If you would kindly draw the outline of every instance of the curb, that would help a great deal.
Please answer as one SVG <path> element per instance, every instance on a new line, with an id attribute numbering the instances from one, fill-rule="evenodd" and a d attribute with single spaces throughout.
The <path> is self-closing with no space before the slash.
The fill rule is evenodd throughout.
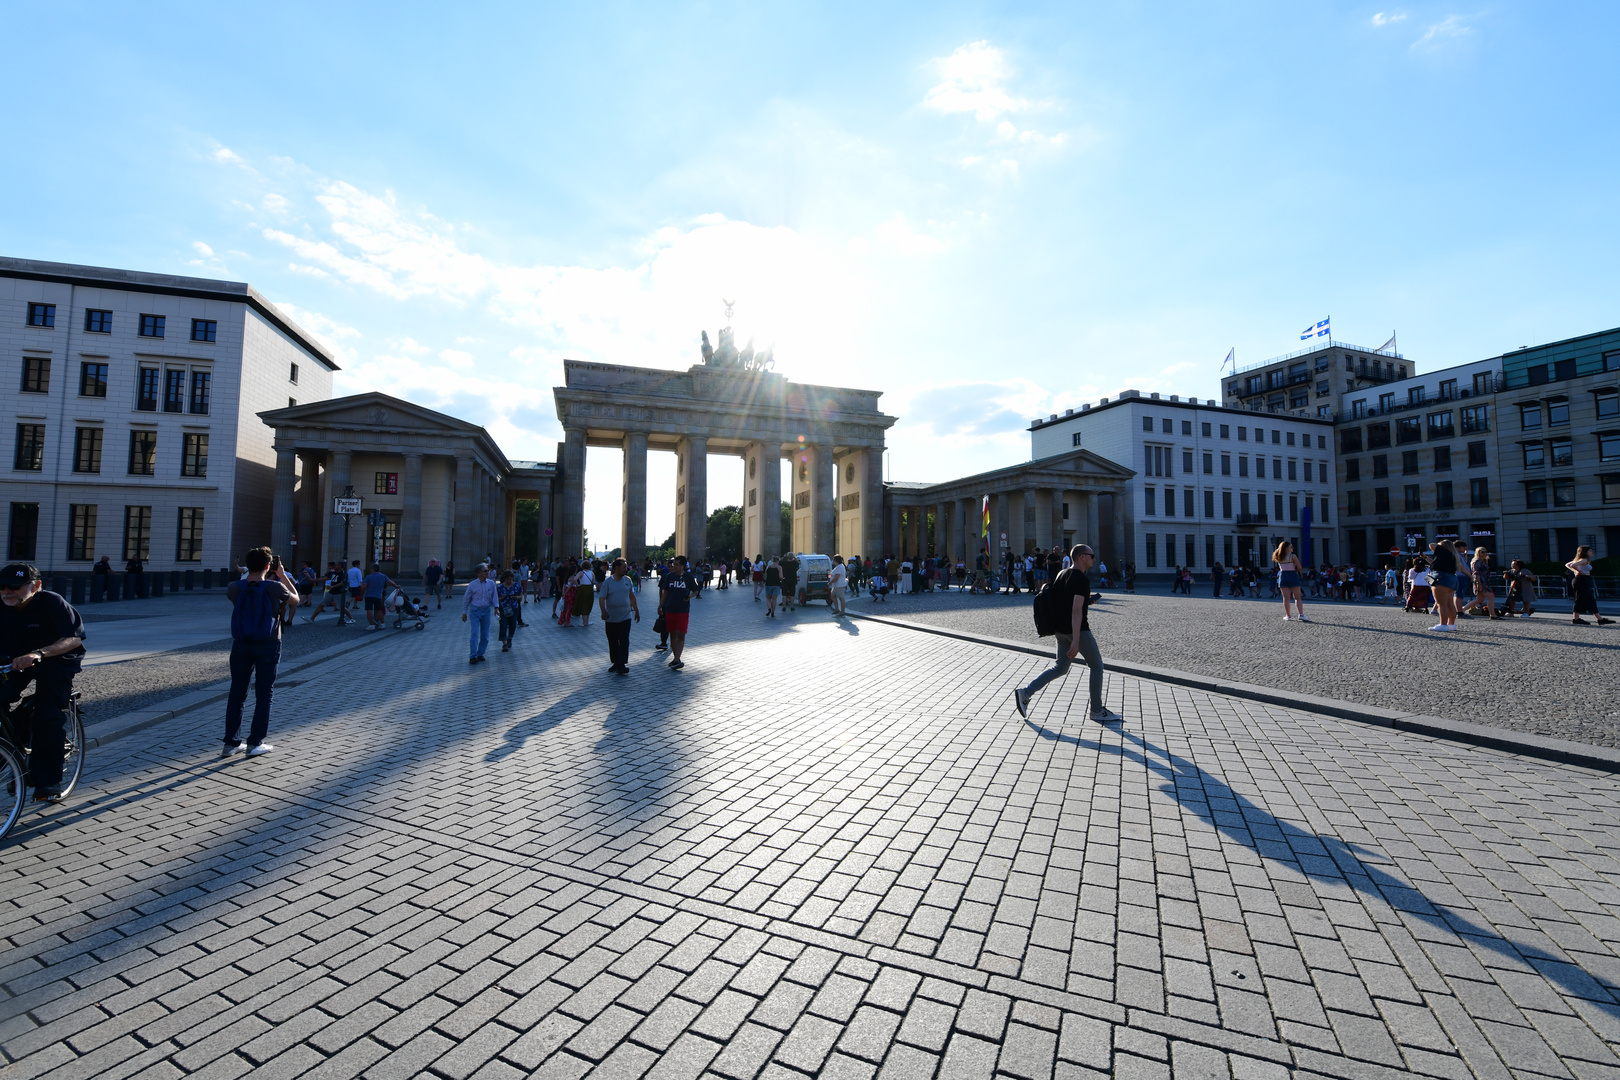
<path id="1" fill-rule="evenodd" d="M 1415 734 L 1501 750 L 1527 757 L 1620 774 L 1620 749 L 1592 746 L 1565 740 L 1421 714 L 1413 714 L 1384 708 L 1221 679 L 1193 673 L 1110 659 L 1106 669 L 1127 675 L 1356 722 L 1391 728 Z M 1050 659 L 1053 650 L 1031 644 L 883 616 L 847 612 L 848 617 Z"/>
<path id="2" fill-rule="evenodd" d="M 225 680 L 171 699 L 159 705 L 130 711 L 85 727 L 86 745 L 98 748 L 187 712 L 226 700 L 230 683 Z M 285 676 L 310 668 L 334 658 L 384 639 L 384 635 L 368 633 L 359 640 L 339 644 L 307 655 L 288 665 L 278 666 L 277 683 Z"/>

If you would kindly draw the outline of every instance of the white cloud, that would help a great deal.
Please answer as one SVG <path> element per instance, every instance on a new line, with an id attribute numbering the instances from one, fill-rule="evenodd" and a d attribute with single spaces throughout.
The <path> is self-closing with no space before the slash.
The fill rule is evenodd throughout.
<path id="1" fill-rule="evenodd" d="M 1465 23 L 1463 15 L 1450 15 L 1438 22 L 1429 26 L 1421 37 L 1411 46 L 1414 50 L 1439 48 L 1449 41 L 1463 38 L 1472 33 L 1472 28 Z"/>
<path id="2" fill-rule="evenodd" d="M 285 197 L 275 193 L 269 193 L 261 200 L 263 208 L 268 212 L 278 215 L 285 214 L 290 203 Z"/>
<path id="3" fill-rule="evenodd" d="M 462 350 L 445 349 L 440 351 L 439 357 L 443 360 L 452 368 L 461 371 L 470 370 L 473 366 L 474 360 L 471 354 Z"/>
<path id="4" fill-rule="evenodd" d="M 1025 112 L 1032 108 L 1032 102 L 1010 92 L 1005 84 L 1012 77 L 1012 69 L 1003 52 L 985 40 L 962 45 L 949 56 L 930 62 L 942 80 L 928 90 L 922 103 L 924 107 L 946 114 L 971 113 L 980 121 L 991 122 L 1003 114 Z"/>
<path id="5" fill-rule="evenodd" d="M 201 255 L 205 257 L 212 257 L 214 253 L 213 249 L 207 244 L 201 241 L 194 241 L 192 245 L 194 249 Z"/>
<path id="6" fill-rule="evenodd" d="M 357 351 L 346 343 L 362 336 L 358 329 L 339 322 L 323 314 L 284 301 L 276 303 L 276 307 L 295 323 L 318 340 L 337 360 L 341 367 L 347 368 L 353 365 L 358 357 Z"/>
<path id="7" fill-rule="evenodd" d="M 215 160 L 220 162 L 241 165 L 245 165 L 244 160 L 238 155 L 227 147 L 219 146 L 214 150 L 212 155 Z"/>
<path id="8" fill-rule="evenodd" d="M 1373 26 L 1378 27 L 1404 22 L 1408 16 L 1403 12 L 1395 12 L 1391 13 L 1379 12 L 1374 14 L 1371 20 Z"/>

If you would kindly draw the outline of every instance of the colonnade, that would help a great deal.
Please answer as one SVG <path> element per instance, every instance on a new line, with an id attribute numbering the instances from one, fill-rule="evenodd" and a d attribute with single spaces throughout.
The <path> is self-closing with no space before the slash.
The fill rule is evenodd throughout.
<path id="1" fill-rule="evenodd" d="M 1084 543 L 1101 552 L 1123 551 L 1123 519 L 1110 506 L 1108 535 L 1103 532 L 1103 503 L 1116 497 L 1109 491 L 1050 487 L 1024 487 L 967 497 L 954 497 L 923 501 L 895 489 L 889 493 L 888 526 L 895 554 L 908 558 L 931 553 L 956 561 L 971 562 L 985 545 L 983 530 L 984 498 L 989 498 L 989 547 L 996 559 L 1006 549 L 1020 554 L 1032 547 L 1047 549 Z M 925 525 L 931 514 L 934 534 L 930 538 Z"/>

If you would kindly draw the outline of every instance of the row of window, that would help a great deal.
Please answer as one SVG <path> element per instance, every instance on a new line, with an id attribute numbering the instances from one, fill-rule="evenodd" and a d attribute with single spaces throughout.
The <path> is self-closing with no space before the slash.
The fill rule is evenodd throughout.
<path id="1" fill-rule="evenodd" d="M 1498 388 L 1496 375 L 1492 372 L 1480 372 L 1473 375 L 1472 394 L 1478 396 L 1494 393 Z M 1458 379 L 1447 379 L 1439 383 L 1436 401 L 1452 401 L 1467 397 L 1469 392 L 1459 390 Z M 1404 408 L 1422 407 L 1429 400 L 1426 386 L 1419 385 L 1408 388 Z M 1379 394 L 1377 409 L 1381 413 L 1389 413 L 1397 408 L 1396 393 L 1392 391 Z M 1364 398 L 1353 401 L 1351 406 L 1352 418 L 1362 418 L 1368 414 L 1368 401 Z"/>
<path id="2" fill-rule="evenodd" d="M 161 401 L 162 411 L 176 413 L 188 411 L 198 415 L 208 415 L 211 405 L 211 371 L 178 367 L 159 368 L 154 366 L 141 365 L 138 374 L 136 409 L 143 411 L 158 411 Z M 108 395 L 110 366 L 104 362 L 81 362 L 78 389 L 79 397 L 105 399 Z M 23 359 L 21 392 L 31 394 L 49 394 L 51 374 L 51 358 L 28 356 Z"/>
<path id="3" fill-rule="evenodd" d="M 1543 426 L 1544 419 L 1547 427 L 1566 425 L 1570 422 L 1569 399 L 1564 397 L 1553 397 L 1539 401 L 1519 404 L 1521 429 L 1527 431 L 1540 430 Z M 1593 391 L 1596 416 L 1599 420 L 1620 418 L 1620 392 L 1611 387 Z"/>
<path id="4" fill-rule="evenodd" d="M 19 423 L 17 427 L 13 466 L 15 471 L 42 471 L 46 439 L 45 424 Z M 98 475 L 102 471 L 104 430 L 99 427 L 76 427 L 72 472 Z M 129 435 L 128 475 L 156 475 L 158 432 L 151 430 L 132 430 Z M 209 434 L 187 432 L 182 434 L 180 475 L 184 477 L 207 477 Z"/>
<path id="5" fill-rule="evenodd" d="M 30 302 L 27 309 L 27 324 L 32 327 L 55 328 L 57 305 Z M 85 312 L 84 331 L 90 333 L 110 334 L 113 330 L 113 311 L 88 308 Z M 164 338 L 166 334 L 166 316 L 141 313 L 138 317 L 138 336 L 149 338 Z M 217 340 L 218 320 L 192 319 L 190 340 L 213 343 Z"/>
<path id="6" fill-rule="evenodd" d="M 1290 364 L 1286 371 L 1280 368 L 1267 372 L 1248 376 L 1244 382 L 1241 396 L 1251 396 L 1309 381 L 1311 376 L 1306 363 Z M 1375 360 L 1369 361 L 1364 357 L 1360 357 L 1359 375 L 1374 378 L 1403 379 L 1407 377 L 1407 365 Z M 1356 361 L 1348 354 L 1343 359 L 1345 372 L 1358 373 Z M 1328 371 L 1330 358 L 1321 358 L 1314 367 L 1317 372 Z M 1233 380 L 1227 387 L 1228 395 L 1239 396 L 1239 381 Z"/>
<path id="7" fill-rule="evenodd" d="M 1554 508 L 1568 508 L 1577 506 L 1575 478 L 1524 480 L 1526 510 L 1544 510 L 1550 506 Z M 1600 497 L 1603 504 L 1610 505 L 1620 503 L 1620 474 L 1601 474 L 1597 477 L 1600 485 Z"/>
<path id="8" fill-rule="evenodd" d="M 1468 468 L 1482 467 L 1488 465 L 1488 445 L 1484 440 L 1467 444 Z M 1437 446 L 1432 449 L 1433 471 L 1443 472 L 1452 470 L 1452 448 L 1448 446 Z M 1420 451 L 1410 450 L 1401 453 L 1402 475 L 1414 475 L 1420 472 Z M 1377 479 L 1389 476 L 1389 456 L 1380 454 L 1370 456 L 1371 478 Z M 1346 482 L 1362 480 L 1362 458 L 1348 458 L 1344 460 Z"/>
<path id="9" fill-rule="evenodd" d="M 1542 468 L 1549 464 L 1555 467 L 1565 467 L 1574 465 L 1574 441 L 1572 437 L 1563 436 L 1542 440 L 1525 441 L 1520 444 L 1525 468 Z M 1620 463 L 1620 431 L 1611 431 L 1596 432 L 1599 462 L 1613 464 Z"/>
<path id="10" fill-rule="evenodd" d="M 1523 370 L 1524 382 L 1520 383 L 1515 379 L 1516 385 L 1543 385 L 1550 382 L 1572 380 L 1577 375 L 1575 358 L 1568 358 L 1552 362 L 1528 366 Z M 1603 371 L 1620 371 L 1620 350 L 1603 353 Z"/>
<path id="11" fill-rule="evenodd" d="M 1415 416 L 1398 418 L 1393 425 L 1389 421 L 1368 424 L 1365 429 L 1365 448 L 1363 444 L 1363 427 L 1341 428 L 1340 449 L 1343 454 L 1359 453 L 1364 449 L 1388 448 L 1393 442 L 1397 445 L 1453 438 L 1459 433 L 1455 419 L 1460 416 L 1461 433 L 1465 435 L 1490 432 L 1490 405 L 1478 405 L 1455 410 L 1443 410 L 1429 413 L 1422 417 Z"/>
<path id="12" fill-rule="evenodd" d="M 1159 489 L 1153 486 L 1144 486 L 1144 516 L 1176 517 L 1178 498 L 1175 486 L 1164 487 L 1162 503 L 1159 498 Z M 1254 493 L 1255 503 L 1251 509 L 1251 494 L 1245 491 L 1237 493 L 1236 511 L 1240 522 L 1265 521 L 1268 517 L 1267 492 Z M 1286 510 L 1289 521 L 1298 521 L 1301 507 L 1311 508 L 1313 497 L 1294 494 L 1272 493 L 1274 520 L 1281 521 Z M 1180 491 L 1181 517 L 1197 518 L 1197 489 L 1187 486 Z M 1203 489 L 1203 518 L 1216 520 L 1216 492 L 1212 489 Z M 1227 490 L 1220 492 L 1221 518 L 1234 520 L 1234 492 Z M 1323 496 L 1318 499 L 1317 520 L 1320 524 L 1329 522 L 1329 500 Z"/>
<path id="13" fill-rule="evenodd" d="M 1226 535 L 1222 543 L 1223 567 L 1233 567 L 1241 564 L 1260 565 L 1270 561 L 1270 551 L 1265 549 L 1265 540 L 1261 537 L 1261 549 L 1257 553 L 1254 537 Z M 1160 533 L 1144 533 L 1145 568 L 1156 568 L 1158 564 Z M 1197 534 L 1179 534 L 1186 561 L 1180 564 L 1190 569 L 1197 567 Z M 1177 565 L 1178 534 L 1166 533 L 1162 535 L 1166 567 Z M 1204 535 L 1204 568 L 1212 568 L 1217 562 L 1216 538 L 1212 535 Z M 1331 544 L 1328 538 L 1319 538 L 1322 564 L 1331 563 Z"/>
<path id="14" fill-rule="evenodd" d="M 1490 485 L 1488 477 L 1469 480 L 1469 505 L 1474 508 L 1491 506 Z M 1435 510 L 1452 509 L 1456 506 L 1453 481 L 1436 481 Z M 1422 485 L 1408 484 L 1403 487 L 1403 512 L 1419 512 L 1423 510 L 1421 493 Z M 1391 489 L 1387 487 L 1373 488 L 1373 514 L 1391 514 Z M 1346 492 L 1346 515 L 1353 517 L 1366 513 L 1361 489 Z"/>
<path id="15" fill-rule="evenodd" d="M 37 559 L 40 504 L 33 502 L 12 502 L 10 506 L 8 537 L 8 560 L 33 562 Z M 67 560 L 89 562 L 96 558 L 99 507 L 94 504 L 69 504 L 70 523 L 67 550 Z M 153 508 L 149 506 L 124 506 L 123 560 L 138 559 L 144 562 L 150 559 L 153 528 Z M 204 509 L 200 507 L 178 507 L 175 555 L 176 562 L 202 562 Z"/>
<path id="16" fill-rule="evenodd" d="M 1312 434 L 1308 432 L 1299 433 L 1273 428 L 1270 432 L 1271 444 L 1293 446 L 1300 445 L 1308 449 L 1311 445 Z M 1159 432 L 1168 435 L 1175 434 L 1175 421 L 1170 418 L 1161 418 Z M 1250 428 L 1246 426 L 1236 426 L 1236 441 L 1249 441 Z M 1183 419 L 1180 423 L 1180 435 L 1193 436 L 1193 421 Z M 1143 416 L 1143 433 L 1155 433 L 1155 422 L 1152 416 Z M 1204 438 L 1212 438 L 1215 425 L 1211 422 L 1201 422 L 1201 433 Z M 1253 441 L 1261 443 L 1266 442 L 1266 428 L 1253 427 Z M 1219 424 L 1219 438 L 1232 439 L 1232 424 Z M 1327 438 L 1325 434 L 1315 435 L 1318 449 L 1327 450 Z M 1077 435 L 1075 445 L 1080 445 Z"/>

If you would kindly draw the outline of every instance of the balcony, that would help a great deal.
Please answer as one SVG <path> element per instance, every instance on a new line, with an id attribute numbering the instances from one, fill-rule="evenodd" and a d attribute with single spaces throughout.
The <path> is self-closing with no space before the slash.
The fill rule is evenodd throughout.
<path id="1" fill-rule="evenodd" d="M 1268 517 L 1264 512 L 1257 513 L 1243 512 L 1238 514 L 1235 523 L 1240 528 L 1247 527 L 1256 528 L 1268 526 Z"/>

